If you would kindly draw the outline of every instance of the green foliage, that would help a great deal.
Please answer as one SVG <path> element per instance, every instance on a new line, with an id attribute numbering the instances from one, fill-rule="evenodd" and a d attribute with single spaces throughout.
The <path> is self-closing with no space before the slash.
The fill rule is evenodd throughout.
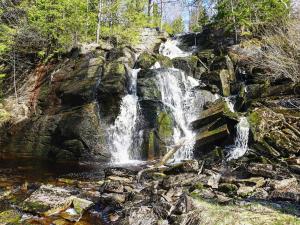
<path id="1" fill-rule="evenodd" d="M 192 13 L 190 25 L 190 30 L 194 32 L 201 32 L 204 26 L 208 24 L 210 22 L 209 17 L 207 13 L 207 11 L 204 7 L 200 8 L 200 9 L 193 12 Z"/>
<path id="2" fill-rule="evenodd" d="M 284 21 L 288 17 L 290 10 L 290 0 L 280 0 L 282 1 L 274 0 L 219 0 L 216 7 L 217 13 L 214 18 L 215 25 L 220 28 L 225 28 L 225 30 L 230 32 L 237 28 L 237 29 L 241 29 L 242 33 L 254 32 L 260 27 L 278 23 Z"/>
<path id="3" fill-rule="evenodd" d="M 182 33 L 184 30 L 184 22 L 182 18 L 183 17 L 178 17 L 178 18 L 174 20 L 171 24 L 165 23 L 163 26 L 164 30 L 168 33 L 172 35 L 179 34 L 177 33 Z"/>

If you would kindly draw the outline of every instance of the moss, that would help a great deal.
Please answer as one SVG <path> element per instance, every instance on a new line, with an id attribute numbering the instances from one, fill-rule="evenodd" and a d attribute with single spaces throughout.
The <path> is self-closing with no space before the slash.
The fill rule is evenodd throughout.
<path id="1" fill-rule="evenodd" d="M 193 187 L 193 190 L 203 190 L 204 188 L 204 186 L 202 182 L 197 182 L 193 185 L 192 189 Z"/>
<path id="2" fill-rule="evenodd" d="M 160 64 L 162 68 L 168 68 L 173 67 L 173 64 L 171 59 L 165 56 L 161 55 L 156 55 L 156 58 L 157 60 Z"/>
<path id="3" fill-rule="evenodd" d="M 238 187 L 236 185 L 228 183 L 221 183 L 223 184 L 219 185 L 219 191 L 223 192 L 229 195 L 229 196 L 233 196 L 237 193 Z"/>
<path id="4" fill-rule="evenodd" d="M 196 224 L 217 225 L 238 224 L 261 225 L 266 225 L 264 224 L 273 225 L 280 225 L 278 224 L 293 225 L 300 224 L 300 219 L 295 216 L 289 214 L 285 214 L 275 209 L 270 206 L 263 205 L 255 203 L 250 203 L 246 206 L 236 205 L 227 205 L 223 206 L 205 201 L 200 198 L 196 198 L 194 201 L 194 205 L 196 209 L 193 211 L 193 215 L 188 215 L 194 217 L 198 223 Z"/>
<path id="5" fill-rule="evenodd" d="M 171 137 L 173 133 L 173 123 L 172 119 L 170 115 L 164 112 L 161 112 L 158 116 L 157 122 L 158 124 L 158 129 L 159 137 L 163 139 L 166 139 Z"/>
<path id="6" fill-rule="evenodd" d="M 6 122 L 10 120 L 11 117 L 10 112 L 9 114 L 6 110 L 2 109 L 1 108 L 1 104 L 0 107 L 0 127 Z"/>
<path id="7" fill-rule="evenodd" d="M 148 69 L 150 68 L 155 64 L 156 60 L 155 56 L 154 56 L 147 52 L 143 52 L 139 57 L 137 61 L 137 67 L 143 69 Z"/>
<path id="8" fill-rule="evenodd" d="M 1 213 L 0 214 L 0 224 L 11 224 L 18 223 L 21 218 L 21 216 L 17 211 L 13 210 L 7 210 L 9 211 L 5 211 Z"/>
<path id="9" fill-rule="evenodd" d="M 22 210 L 26 212 L 44 212 L 50 209 L 49 206 L 45 205 L 41 202 L 27 202 L 25 201 L 22 205 Z"/>
<path id="10" fill-rule="evenodd" d="M 261 120 L 261 119 L 260 115 L 256 112 L 252 112 L 248 117 L 248 120 L 251 125 L 256 126 L 259 124 L 260 124 Z"/>

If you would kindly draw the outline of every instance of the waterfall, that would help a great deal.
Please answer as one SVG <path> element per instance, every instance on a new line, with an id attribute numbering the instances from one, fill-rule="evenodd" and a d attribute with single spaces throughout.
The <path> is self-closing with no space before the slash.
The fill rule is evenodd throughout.
<path id="1" fill-rule="evenodd" d="M 187 78 L 183 72 L 176 69 L 171 69 L 160 73 L 158 77 L 158 82 L 161 92 L 162 101 L 165 106 L 170 110 L 174 118 L 176 124 L 175 124 L 173 132 L 173 139 L 174 145 L 180 144 L 183 141 L 188 144 L 180 148 L 176 153 L 174 157 L 175 161 L 192 158 L 193 154 L 194 141 L 193 140 L 195 135 L 188 125 L 188 121 L 192 121 L 192 120 L 196 113 L 194 112 L 198 110 L 197 104 L 195 104 L 195 95 L 193 91 L 194 87 L 199 85 L 198 81 L 197 81 L 191 77 Z"/>
<path id="2" fill-rule="evenodd" d="M 234 147 L 231 150 L 229 154 L 228 160 L 237 159 L 241 157 L 245 154 L 248 149 L 248 145 L 249 131 L 250 127 L 246 117 L 241 117 L 239 122 L 236 127 L 236 134 Z"/>
<path id="3" fill-rule="evenodd" d="M 176 40 L 167 40 L 165 43 L 161 44 L 159 51 L 160 53 L 161 54 L 170 58 L 171 59 L 178 57 L 186 57 L 190 55 L 191 55 L 191 53 L 185 52 L 181 50 L 181 49 L 177 47 L 178 41 Z"/>
<path id="4" fill-rule="evenodd" d="M 133 69 L 130 74 L 130 79 L 129 92 L 122 100 L 121 104 L 120 113 L 116 119 L 114 123 L 108 130 L 108 145 L 111 150 L 113 163 L 129 163 L 139 158 L 139 155 L 135 148 L 134 138 L 137 134 L 136 127 L 138 116 L 138 98 L 136 94 L 137 84 L 137 75 L 140 69 Z"/>
<path id="5" fill-rule="evenodd" d="M 231 97 L 225 97 L 224 100 L 225 98 L 225 102 L 226 102 L 228 107 L 231 112 L 235 112 L 234 108 L 235 102 Z"/>

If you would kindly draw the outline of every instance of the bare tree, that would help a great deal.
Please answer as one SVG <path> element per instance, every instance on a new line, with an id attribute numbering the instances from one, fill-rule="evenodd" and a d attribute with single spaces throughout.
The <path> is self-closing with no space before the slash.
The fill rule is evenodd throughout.
<path id="1" fill-rule="evenodd" d="M 98 45 L 100 38 L 101 25 L 102 17 L 102 10 L 103 4 L 102 0 L 99 0 L 98 5 L 98 16 L 97 31 L 96 42 Z"/>

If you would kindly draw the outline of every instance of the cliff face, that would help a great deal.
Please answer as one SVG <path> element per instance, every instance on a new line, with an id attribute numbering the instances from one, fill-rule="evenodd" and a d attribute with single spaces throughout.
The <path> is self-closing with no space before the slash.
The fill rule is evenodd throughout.
<path id="1" fill-rule="evenodd" d="M 145 160 L 162 156 L 166 151 L 165 144 L 171 144 L 175 119 L 162 103 L 162 94 L 157 84 L 158 77 L 167 73 L 170 68 L 174 67 L 203 82 L 193 91 L 201 94 L 206 101 L 198 108 L 205 110 L 195 119 L 188 121 L 196 133 L 195 156 L 212 161 L 221 162 L 227 153 L 225 147 L 232 144 L 236 134 L 235 127 L 242 116 L 247 118 L 250 124 L 249 148 L 253 149 L 244 156 L 251 162 L 264 162 L 281 158 L 299 157 L 300 145 L 299 84 L 286 80 L 279 80 L 264 76 L 264 71 L 260 68 L 252 68 L 248 59 L 261 51 L 260 47 L 254 46 L 233 45 L 231 40 L 222 40 L 206 31 L 200 34 L 189 34 L 179 37 L 179 47 L 187 51 L 192 50 L 193 54 L 172 59 L 158 54 L 159 44 L 166 39 L 155 31 L 147 30 L 143 33 L 143 44 L 135 47 L 118 47 L 103 43 L 99 45 L 91 45 L 76 51 L 60 61 L 41 65 L 28 77 L 28 81 L 22 91 L 24 102 L 17 107 L 11 107 L 11 99 L 6 100 L 1 108 L 0 114 L 3 121 L 9 119 L 9 113 L 16 118 L 14 124 L 2 123 L 0 145 L 2 157 L 33 157 L 58 160 L 93 160 L 108 161 L 111 157 L 109 148 L 106 144 L 107 130 L 119 114 L 122 97 L 128 93 L 130 68 L 141 68 L 137 81 L 137 95 L 139 99 L 140 111 L 143 118 L 139 125 L 144 131 L 142 139 L 142 156 Z M 159 69 L 152 68 L 157 61 L 160 65 Z M 228 100 L 232 101 L 233 110 L 228 107 Z M 17 118 L 22 110 L 24 117 Z M 216 102 L 214 95 L 221 97 Z M 296 171 L 300 166 L 293 164 Z M 136 61 L 136 54 L 140 55 Z"/>

